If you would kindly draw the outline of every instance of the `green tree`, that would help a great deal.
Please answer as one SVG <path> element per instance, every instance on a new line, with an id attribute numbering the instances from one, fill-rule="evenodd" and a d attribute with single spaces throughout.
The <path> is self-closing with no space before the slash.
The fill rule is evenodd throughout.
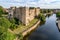
<path id="1" fill-rule="evenodd" d="M 11 24 L 10 29 L 13 30 L 17 27 L 16 26 L 15 22 L 16 22 L 14 18 L 13 18 L 10 20 Z"/>
<path id="2" fill-rule="evenodd" d="M 1 6 L 0 7 L 0 16 L 1 18 L 2 14 L 9 14 L 5 11 L 7 10 L 3 10 L 5 9 Z"/>
<path id="3" fill-rule="evenodd" d="M 7 35 L 7 31 L 8 29 L 11 25 L 11 24 L 8 19 L 4 18 L 5 17 L 1 17 L 0 20 L 0 40 L 5 40 L 5 39 Z"/>
<path id="4" fill-rule="evenodd" d="M 9 28 L 11 25 L 10 21 L 6 18 L 5 17 L 1 17 L 0 20 L 0 26 L 2 26 L 6 28 Z"/>
<path id="5" fill-rule="evenodd" d="M 45 17 L 41 12 L 38 17 L 41 21 L 45 21 Z"/>
<path id="6" fill-rule="evenodd" d="M 58 17 L 60 17 L 60 12 L 57 12 L 56 15 Z"/>
<path id="7" fill-rule="evenodd" d="M 3 7 L 1 5 L 0 7 L 0 18 L 2 15 L 3 11 Z"/>

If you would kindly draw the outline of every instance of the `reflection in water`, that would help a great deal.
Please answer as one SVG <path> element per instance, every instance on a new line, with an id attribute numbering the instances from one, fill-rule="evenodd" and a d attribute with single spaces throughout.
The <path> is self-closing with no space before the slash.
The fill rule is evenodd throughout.
<path id="1" fill-rule="evenodd" d="M 42 22 L 42 20 L 39 25 L 41 26 L 45 24 L 45 21 Z"/>
<path id="2" fill-rule="evenodd" d="M 46 17 L 46 22 L 42 25 L 40 26 L 33 32 L 26 38 L 29 40 L 60 40 L 60 32 L 59 32 L 57 27 L 56 24 L 56 14 L 51 15 L 48 19 L 48 17 Z"/>
<path id="3" fill-rule="evenodd" d="M 52 14 L 49 14 L 45 16 L 49 18 L 51 15 Z"/>

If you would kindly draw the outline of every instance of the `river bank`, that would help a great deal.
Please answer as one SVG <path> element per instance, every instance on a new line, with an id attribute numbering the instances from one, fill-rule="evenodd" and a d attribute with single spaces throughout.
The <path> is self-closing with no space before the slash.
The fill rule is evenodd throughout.
<path id="1" fill-rule="evenodd" d="M 38 27 L 39 23 L 40 25 L 40 20 L 39 20 L 29 28 L 21 33 L 21 34 L 23 37 L 23 38 L 27 35 L 33 30 Z M 17 36 L 16 39 L 13 40 L 20 40 Z"/>
<path id="2" fill-rule="evenodd" d="M 27 30 L 23 32 L 22 33 L 23 36 L 27 35 L 29 33 L 33 30 L 40 24 L 40 20 L 38 20 L 32 27 Z"/>
<path id="3" fill-rule="evenodd" d="M 8 29 L 12 33 L 14 34 L 17 35 L 17 37 L 14 40 L 19 40 L 20 37 L 21 37 L 22 34 L 22 38 L 28 34 L 33 30 L 40 24 L 40 20 L 37 20 L 37 19 L 34 20 L 31 22 L 30 26 L 28 25 L 28 26 L 25 26 L 25 27 L 23 25 L 22 28 L 19 28 L 13 31 L 12 30 Z M 18 37 L 18 34 L 20 37 Z M 27 27 L 26 29 L 25 27 Z M 22 29 L 23 28 L 23 30 Z M 24 27 L 24 28 L 23 27 Z"/>
<path id="4" fill-rule="evenodd" d="M 56 14 L 54 14 L 48 17 L 47 15 L 45 23 L 41 25 L 37 26 L 39 27 L 35 29 L 34 32 L 30 33 L 29 36 L 27 36 L 26 40 L 60 40 L 60 33 L 56 24 Z"/>

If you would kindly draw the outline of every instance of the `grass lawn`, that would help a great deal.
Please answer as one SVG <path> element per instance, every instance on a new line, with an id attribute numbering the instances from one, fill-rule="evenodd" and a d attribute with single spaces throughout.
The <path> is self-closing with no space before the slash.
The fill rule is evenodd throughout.
<path id="1" fill-rule="evenodd" d="M 33 25 L 39 20 L 35 18 L 35 19 L 32 20 L 29 25 L 25 26 L 24 26 L 20 24 L 17 29 L 16 29 L 13 31 L 17 34 L 21 33 L 25 30 L 29 28 Z"/>

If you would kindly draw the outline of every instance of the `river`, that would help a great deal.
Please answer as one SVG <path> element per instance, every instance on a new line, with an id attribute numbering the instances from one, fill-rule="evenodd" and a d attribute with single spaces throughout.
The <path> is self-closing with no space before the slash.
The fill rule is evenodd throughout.
<path id="1" fill-rule="evenodd" d="M 60 40 L 60 33 L 56 24 L 56 14 L 52 14 L 54 15 L 48 16 L 46 17 L 46 21 L 43 25 L 39 25 L 38 28 L 36 28 L 32 33 L 31 32 L 27 38 L 27 40 Z"/>

